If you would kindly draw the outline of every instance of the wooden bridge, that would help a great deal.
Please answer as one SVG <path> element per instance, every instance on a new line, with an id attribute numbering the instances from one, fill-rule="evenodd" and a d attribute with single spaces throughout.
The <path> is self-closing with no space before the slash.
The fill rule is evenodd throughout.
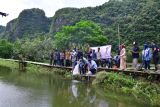
<path id="1" fill-rule="evenodd" d="M 125 70 L 114 69 L 110 69 L 103 67 L 99 67 L 97 71 L 98 72 L 104 71 L 109 72 L 122 73 L 128 75 L 130 75 L 134 77 L 139 77 L 137 76 L 142 77 L 148 78 L 149 77 L 153 79 L 151 80 L 155 80 L 160 81 L 160 69 L 159 72 L 154 72 L 153 67 L 152 67 L 150 71 L 147 72 L 143 71 L 136 71 L 130 68 L 129 68 Z M 69 71 L 73 70 L 72 69 L 72 67 L 56 66 L 51 65 L 47 63 L 35 62 L 29 61 L 25 61 L 25 63 L 34 64 L 34 65 L 38 65 L 46 67 L 54 68 L 63 69 Z M 95 78 L 97 76 L 95 75 L 80 75 L 83 77 L 91 78 Z M 1 59 L 3 60 L 7 60 L 12 61 L 19 62 L 19 60 L 7 59 Z"/>

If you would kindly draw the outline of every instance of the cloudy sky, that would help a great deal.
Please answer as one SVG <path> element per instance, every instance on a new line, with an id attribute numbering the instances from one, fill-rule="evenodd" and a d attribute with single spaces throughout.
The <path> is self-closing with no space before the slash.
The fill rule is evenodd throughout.
<path id="1" fill-rule="evenodd" d="M 4 25 L 5 26 L 7 22 L 8 22 L 13 19 L 18 17 L 19 13 L 24 9 L 37 8 L 43 9 L 45 11 L 46 15 L 46 16 L 50 17 L 54 15 L 55 11 L 64 7 L 75 7 L 79 8 L 84 7 L 88 7 L 88 6 L 92 7 L 96 6 L 101 5 L 109 0 L 0 0 L 0 11 L 3 12 L 9 13 L 9 16 L 5 17 L 1 17 L 0 15 L 0 25 Z"/>

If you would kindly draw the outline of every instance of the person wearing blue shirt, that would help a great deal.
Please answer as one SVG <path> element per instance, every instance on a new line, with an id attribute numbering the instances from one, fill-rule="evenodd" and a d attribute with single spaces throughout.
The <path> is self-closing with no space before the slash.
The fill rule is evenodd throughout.
<path id="1" fill-rule="evenodd" d="M 150 49 L 148 45 L 146 44 L 144 44 L 144 48 L 142 52 L 142 59 L 144 63 L 145 67 L 145 70 L 149 69 L 150 71 L 150 63 L 152 56 L 151 50 Z"/>
<path id="2" fill-rule="evenodd" d="M 95 51 L 96 50 L 93 50 L 92 54 L 92 58 L 95 62 L 97 59 L 97 55 Z"/>

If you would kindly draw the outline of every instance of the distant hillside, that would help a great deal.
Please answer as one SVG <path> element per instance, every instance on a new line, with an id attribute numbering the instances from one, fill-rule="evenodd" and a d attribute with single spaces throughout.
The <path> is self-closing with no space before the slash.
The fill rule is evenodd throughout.
<path id="1" fill-rule="evenodd" d="M 62 27 L 63 26 L 69 25 L 73 25 L 81 20 L 90 20 L 94 22 L 99 24 L 102 28 L 104 35 L 108 36 L 110 44 L 117 45 L 118 43 L 117 30 L 118 24 L 120 28 L 121 43 L 122 42 L 123 42 L 127 44 L 130 44 L 135 40 L 141 44 L 142 44 L 146 41 L 149 41 L 154 40 L 158 42 L 160 41 L 160 0 L 110 0 L 110 1 L 100 6 L 99 6 L 92 8 L 91 7 L 78 9 L 76 8 L 65 8 L 58 10 L 52 18 L 47 18 L 42 10 L 38 9 L 28 9 L 21 12 L 18 18 L 11 21 L 7 24 L 5 33 L 5 37 L 14 40 L 17 38 L 30 37 L 32 33 L 33 34 L 44 32 L 45 33 L 49 33 L 54 36 Z"/>
<path id="2" fill-rule="evenodd" d="M 104 32 L 104 35 L 108 36 L 111 44 L 113 44 L 117 45 L 117 29 L 119 24 L 120 30 L 121 42 L 123 42 L 127 44 L 130 44 L 135 40 L 141 44 L 142 44 L 146 41 L 149 41 L 154 40 L 158 42 L 160 41 L 160 0 L 109 0 L 111 1 L 107 2 L 101 6 L 99 6 L 92 8 L 84 8 L 80 9 L 70 8 L 66 8 L 58 10 L 53 18 L 50 30 L 50 33 L 53 34 L 60 30 L 64 25 L 73 25 L 77 22 L 81 20 L 91 20 L 99 24 L 102 28 Z"/>
<path id="3" fill-rule="evenodd" d="M 7 24 L 5 33 L 7 38 L 11 40 L 15 40 L 17 38 L 29 37 L 37 33 L 48 33 L 49 31 L 50 23 L 50 19 L 46 17 L 44 11 L 39 9 L 33 8 L 35 9 L 27 9 L 22 11 L 18 17 L 18 18 L 11 21 Z"/>

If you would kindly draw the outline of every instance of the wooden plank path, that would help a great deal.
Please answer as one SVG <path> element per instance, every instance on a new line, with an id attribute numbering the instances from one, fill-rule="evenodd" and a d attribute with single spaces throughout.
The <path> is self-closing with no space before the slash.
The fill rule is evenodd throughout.
<path id="1" fill-rule="evenodd" d="M 152 77 L 159 81 L 160 81 L 160 72 L 153 72 L 152 70 L 148 72 L 140 71 L 135 71 L 131 69 L 122 70 L 116 69 L 110 69 L 103 67 L 99 67 L 97 71 L 98 72 L 104 71 L 109 72 L 122 73 L 128 75 L 136 76 L 147 77 L 151 76 Z M 61 69 L 65 69 L 69 71 L 73 70 L 72 69 L 72 67 L 57 66 L 54 66 L 47 63 L 36 62 L 30 61 L 24 61 L 30 64 L 38 65 L 46 67 L 55 68 Z M 80 75 L 83 77 L 94 78 L 97 76 L 95 75 Z M 3 60 L 7 60 L 12 61 L 19 62 L 19 60 L 7 59 L 0 59 Z"/>

